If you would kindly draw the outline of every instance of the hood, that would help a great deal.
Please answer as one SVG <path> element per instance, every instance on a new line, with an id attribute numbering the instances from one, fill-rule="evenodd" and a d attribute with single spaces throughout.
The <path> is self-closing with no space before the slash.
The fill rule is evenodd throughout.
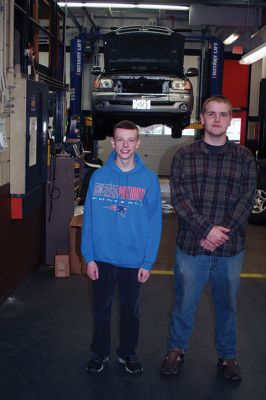
<path id="1" fill-rule="evenodd" d="M 177 74 L 182 74 L 183 70 L 184 50 L 184 37 L 170 30 L 171 34 L 167 33 L 138 31 L 121 33 L 117 33 L 117 30 L 104 35 L 104 47 L 105 69 L 105 73 L 124 72 L 130 72 L 143 73 L 147 72 L 160 73 L 165 72 Z"/>
<path id="2" fill-rule="evenodd" d="M 123 174 L 132 175 L 136 173 L 145 166 L 139 155 L 135 153 L 134 158 L 135 163 L 135 167 L 131 170 L 126 172 L 122 171 L 116 164 L 115 162 L 116 156 L 116 152 L 113 150 L 110 155 L 107 161 L 108 166 L 115 172 L 118 174 Z"/>

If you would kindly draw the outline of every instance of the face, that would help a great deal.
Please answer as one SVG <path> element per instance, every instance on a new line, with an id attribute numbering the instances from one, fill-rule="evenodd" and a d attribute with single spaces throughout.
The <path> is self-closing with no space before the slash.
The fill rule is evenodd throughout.
<path id="1" fill-rule="evenodd" d="M 115 149 L 117 156 L 118 159 L 122 161 L 134 160 L 134 154 L 135 150 L 139 147 L 140 143 L 140 139 L 138 138 L 138 134 L 136 130 L 127 129 L 123 128 L 117 128 L 115 132 L 114 136 L 111 140 L 112 145 L 113 149 Z"/>
<path id="2" fill-rule="evenodd" d="M 231 122 L 232 117 L 229 105 L 222 102 L 210 101 L 206 106 L 204 114 L 201 114 L 200 117 L 201 122 L 204 126 L 205 132 L 205 139 L 226 138 L 226 131 L 229 126 Z"/>

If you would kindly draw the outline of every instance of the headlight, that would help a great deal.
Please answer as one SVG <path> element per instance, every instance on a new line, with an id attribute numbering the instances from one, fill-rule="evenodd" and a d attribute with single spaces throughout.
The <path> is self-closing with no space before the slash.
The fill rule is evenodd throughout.
<path id="1" fill-rule="evenodd" d="M 174 90 L 178 90 L 182 89 L 180 90 L 184 89 L 184 81 L 182 80 L 173 80 L 171 83 L 171 88 Z"/>
<path id="2" fill-rule="evenodd" d="M 94 82 L 94 88 L 97 89 L 112 89 L 114 85 L 112 79 L 96 79 Z"/>
<path id="3" fill-rule="evenodd" d="M 173 80 L 171 83 L 171 89 L 174 90 L 191 90 L 192 88 L 191 82 L 188 80 Z"/>

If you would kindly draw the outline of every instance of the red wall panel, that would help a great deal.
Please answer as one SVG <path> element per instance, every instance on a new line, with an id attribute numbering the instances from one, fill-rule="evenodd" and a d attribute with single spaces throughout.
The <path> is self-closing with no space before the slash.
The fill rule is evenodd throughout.
<path id="1" fill-rule="evenodd" d="M 249 66 L 239 64 L 238 60 L 224 60 L 223 82 L 222 89 L 222 94 L 230 99 L 232 103 L 233 107 L 247 108 L 248 106 L 249 79 Z"/>

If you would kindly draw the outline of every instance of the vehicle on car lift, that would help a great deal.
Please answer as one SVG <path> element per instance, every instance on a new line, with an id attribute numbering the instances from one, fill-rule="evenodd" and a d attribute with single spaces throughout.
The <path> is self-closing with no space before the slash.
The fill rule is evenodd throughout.
<path id="1" fill-rule="evenodd" d="M 147 126 L 155 124 L 163 124 L 172 128 L 172 137 L 181 137 L 183 129 L 189 125 L 194 100 L 192 84 L 188 77 L 198 76 L 198 69 L 189 67 L 185 74 L 183 65 L 184 59 L 184 36 L 164 27 L 146 26 L 129 26 L 120 28 L 103 35 L 104 63 L 104 70 L 97 66 L 92 67 L 92 73 L 98 75 L 94 82 L 92 93 L 92 126 L 94 139 L 101 140 L 112 135 L 112 129 L 115 123 L 122 119 L 129 119 L 141 126 Z"/>
<path id="2" fill-rule="evenodd" d="M 249 222 L 253 224 L 258 224 L 262 223 L 266 221 L 266 159 L 258 159 L 256 160 L 257 168 L 257 189 L 256 189 L 254 205 L 250 215 Z"/>

